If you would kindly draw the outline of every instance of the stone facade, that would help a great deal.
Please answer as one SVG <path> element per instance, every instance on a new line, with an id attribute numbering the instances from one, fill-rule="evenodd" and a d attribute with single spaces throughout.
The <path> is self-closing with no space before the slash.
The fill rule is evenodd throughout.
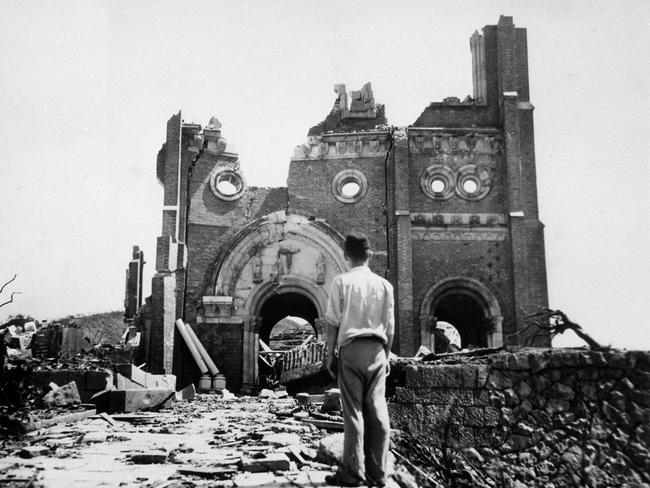
<path id="1" fill-rule="evenodd" d="M 258 338 L 268 339 L 273 325 L 286 315 L 301 316 L 313 324 L 315 333 L 322 337 L 321 322 L 331 278 L 345 269 L 342 247 L 343 236 L 352 229 L 367 233 L 375 252 L 371 267 L 395 285 L 397 329 L 394 351 L 401 356 L 412 356 L 421 344 L 432 347 L 431 323 L 441 319 L 457 326 L 465 346 L 497 346 L 503 344 L 549 345 L 549 337 L 536 335 L 524 327 L 525 316 L 547 306 L 543 226 L 538 219 L 532 117 L 528 88 L 526 30 L 515 27 L 510 17 L 501 17 L 497 26 L 487 26 L 470 40 L 475 93 L 463 101 L 453 97 L 428 105 L 412 125 L 403 130 L 388 125 L 384 106 L 376 103 L 370 84 L 348 94 L 345 85 L 335 85 L 336 100 L 329 116 L 308 131 L 307 143 L 295 147 L 285 188 L 256 188 L 246 184 L 245 170 L 223 136 L 220 122 L 214 117 L 206 127 L 184 122 L 179 112 L 168 121 L 166 141 L 158 155 L 157 176 L 164 188 L 162 231 L 158 243 L 152 302 L 151 370 L 176 373 L 181 386 L 196 379 L 197 371 L 179 338 L 175 336 L 174 319 L 181 318 L 193 325 L 233 390 L 256 383 Z"/>
<path id="2" fill-rule="evenodd" d="M 549 482 L 567 471 L 581 477 L 573 486 L 622 486 L 621 479 L 649 481 L 650 463 L 650 353 L 646 351 L 619 351 L 518 349 L 482 358 L 474 358 L 462 364 L 401 362 L 393 365 L 391 379 L 394 395 L 389 406 L 392 427 L 406 431 L 429 446 L 479 449 L 482 469 L 500 469 L 506 465 L 523 467 L 516 474 L 521 481 Z"/>

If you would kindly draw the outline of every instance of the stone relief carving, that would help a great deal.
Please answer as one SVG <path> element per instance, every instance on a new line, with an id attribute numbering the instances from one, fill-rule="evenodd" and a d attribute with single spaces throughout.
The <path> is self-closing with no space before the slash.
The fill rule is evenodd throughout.
<path id="1" fill-rule="evenodd" d="M 428 133 L 418 131 L 410 132 L 410 145 L 411 149 L 423 151 L 429 150 L 440 151 L 446 154 L 458 153 L 467 154 L 485 154 L 490 155 L 497 154 L 502 152 L 502 137 L 498 135 L 488 135 L 479 133 L 461 134 Z"/>
<path id="2" fill-rule="evenodd" d="M 253 280 L 252 278 L 253 283 L 259 283 L 263 281 L 262 268 L 262 261 L 260 257 L 256 256 L 253 261 Z"/>
<path id="3" fill-rule="evenodd" d="M 326 262 L 325 257 L 322 253 L 318 259 L 316 263 L 316 283 L 320 285 L 324 284 L 326 280 Z"/>
<path id="4" fill-rule="evenodd" d="M 294 246 L 284 244 L 279 247 L 278 252 L 276 263 L 278 271 L 278 276 L 282 276 L 291 273 L 291 268 L 293 259 L 293 255 L 301 251 L 300 249 Z"/>

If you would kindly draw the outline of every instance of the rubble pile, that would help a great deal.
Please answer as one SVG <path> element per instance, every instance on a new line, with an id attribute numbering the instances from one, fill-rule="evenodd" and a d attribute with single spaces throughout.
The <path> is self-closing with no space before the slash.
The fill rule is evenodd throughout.
<path id="1" fill-rule="evenodd" d="M 322 395 L 302 395 L 296 399 L 288 397 L 284 391 L 267 391 L 259 397 L 237 397 L 226 394 L 198 394 L 192 400 L 175 402 L 157 412 L 138 412 L 122 414 L 97 414 L 75 423 L 61 424 L 31 432 L 18 441 L 0 443 L 0 483 L 10 478 L 34 478 L 33 486 L 133 486 L 165 488 L 264 486 L 268 487 L 325 486 L 324 477 L 334 471 L 342 453 L 342 435 L 306 422 L 321 411 L 324 404 L 333 418 L 340 407 L 336 390 Z M 388 486 L 415 487 L 404 467 L 398 462 L 399 484 L 391 479 Z"/>

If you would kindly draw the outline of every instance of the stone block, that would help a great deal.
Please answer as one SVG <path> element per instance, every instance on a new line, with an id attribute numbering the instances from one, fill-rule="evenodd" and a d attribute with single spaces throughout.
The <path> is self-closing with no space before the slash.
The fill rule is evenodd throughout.
<path id="1" fill-rule="evenodd" d="M 490 407 L 486 407 L 484 410 L 484 425 L 482 426 L 489 427 L 493 427 L 498 425 L 499 421 L 499 412 L 496 408 Z"/>
<path id="2" fill-rule="evenodd" d="M 131 454 L 127 457 L 129 461 L 135 464 L 162 464 L 166 463 L 167 459 L 167 453 L 160 451 L 149 451 L 147 452 L 137 453 Z"/>
<path id="3" fill-rule="evenodd" d="M 144 386 L 131 380 L 120 373 L 116 373 L 114 376 L 114 385 L 116 389 L 121 390 L 125 390 L 140 389 L 144 388 Z"/>
<path id="4" fill-rule="evenodd" d="M 405 387 L 453 387 L 457 388 L 463 386 L 463 373 L 464 369 L 472 366 L 458 365 L 428 366 L 426 367 L 414 365 L 406 368 L 405 383 Z"/>
<path id="5" fill-rule="evenodd" d="M 552 398 L 547 401 L 545 406 L 545 410 L 548 414 L 552 415 L 566 411 L 570 408 L 568 401 L 561 399 L 556 398 Z"/>
<path id="6" fill-rule="evenodd" d="M 475 389 L 473 393 L 474 401 L 473 399 L 473 404 L 477 406 L 491 406 L 492 404 L 491 396 L 489 391 L 484 389 Z"/>
<path id="7" fill-rule="evenodd" d="M 324 413 L 338 411 L 342 411 L 340 396 L 340 390 L 337 388 L 332 388 L 325 391 L 324 401 L 321 407 L 320 411 Z"/>
<path id="8" fill-rule="evenodd" d="M 174 397 L 174 391 L 162 389 L 137 389 L 133 390 L 108 390 L 94 396 L 92 400 L 97 407 L 97 410 L 101 412 L 113 413 L 132 412 L 146 409 L 162 407 Z"/>
<path id="9" fill-rule="evenodd" d="M 403 403 L 409 403 L 447 405 L 471 405 L 474 403 L 472 390 L 466 389 L 440 388 L 406 388 L 396 387 L 396 401 Z"/>
<path id="10" fill-rule="evenodd" d="M 514 353 L 507 356 L 507 369 L 519 371 L 523 370 L 527 370 L 531 369 L 528 355 L 524 353 Z"/>
<path id="11" fill-rule="evenodd" d="M 515 386 L 514 390 L 517 394 L 519 398 L 527 398 L 530 394 L 532 390 L 527 381 L 519 381 Z"/>
<path id="12" fill-rule="evenodd" d="M 465 388 L 474 388 L 478 386 L 477 379 L 477 368 L 472 365 L 468 365 L 461 370 L 462 378 L 462 386 Z"/>
<path id="13" fill-rule="evenodd" d="M 136 366 L 132 364 L 115 364 L 114 367 L 117 372 L 125 377 L 130 380 L 136 383 L 142 387 L 146 387 L 146 377 L 147 373 Z"/>
<path id="14" fill-rule="evenodd" d="M 631 380 L 636 387 L 641 389 L 650 390 L 650 372 L 643 371 L 638 369 L 631 372 L 630 377 Z"/>
<path id="15" fill-rule="evenodd" d="M 465 415 L 464 424 L 468 426 L 477 427 L 481 427 L 485 425 L 485 409 L 481 407 L 467 407 L 465 410 Z"/>
<path id="16" fill-rule="evenodd" d="M 81 440 L 82 443 L 90 444 L 93 443 L 101 443 L 106 442 L 107 438 L 107 433 L 104 431 L 95 431 L 91 432 L 84 434 Z"/>
<path id="17" fill-rule="evenodd" d="M 325 464 L 336 465 L 342 464 L 343 460 L 343 449 L 344 433 L 337 433 L 325 437 L 320 440 L 318 447 L 316 458 L 317 461 Z"/>
<path id="18" fill-rule="evenodd" d="M 538 353 L 531 353 L 528 357 L 528 361 L 532 373 L 538 373 L 548 368 L 550 363 L 550 359 L 547 355 Z"/>
<path id="19" fill-rule="evenodd" d="M 575 391 L 570 387 L 566 385 L 561 383 L 557 383 L 550 389 L 549 395 L 553 398 L 564 400 L 572 400 L 575 396 Z"/>
<path id="20" fill-rule="evenodd" d="M 264 443 L 273 445 L 278 447 L 282 446 L 299 445 L 301 442 L 300 436 L 294 433 L 279 433 L 275 434 L 269 434 L 264 436 L 261 441 Z"/>
<path id="21" fill-rule="evenodd" d="M 498 445 L 500 442 L 499 438 L 498 438 L 496 429 L 490 428 L 474 428 L 475 447 L 492 447 Z"/>
<path id="22" fill-rule="evenodd" d="M 513 386 L 513 382 L 511 377 L 505 374 L 502 371 L 493 369 L 489 374 L 486 384 L 487 389 L 492 389 L 503 390 L 507 388 L 511 388 Z"/>
<path id="23" fill-rule="evenodd" d="M 278 471 L 286 471 L 290 469 L 290 460 L 284 453 L 271 453 L 262 458 L 251 459 L 247 458 L 243 458 L 240 463 L 240 467 L 242 471 L 255 473 L 259 472 Z"/>
<path id="24" fill-rule="evenodd" d="M 176 400 L 180 401 L 189 400 L 193 400 L 196 395 L 196 386 L 192 383 L 180 391 L 175 393 Z"/>
<path id="25" fill-rule="evenodd" d="M 628 412 L 637 423 L 650 423 L 650 408 L 645 407 L 640 405 L 633 401 L 628 402 Z"/>
<path id="26" fill-rule="evenodd" d="M 19 457 L 27 459 L 42 456 L 48 455 L 50 451 L 48 447 L 39 445 L 34 445 L 32 446 L 27 446 L 21 449 L 18 453 Z"/>
<path id="27" fill-rule="evenodd" d="M 489 369 L 487 365 L 477 365 L 476 368 L 477 377 L 476 380 L 476 386 L 479 388 L 484 388 L 487 381 L 488 376 L 489 372 Z"/>
<path id="28" fill-rule="evenodd" d="M 629 393 L 630 400 L 634 402 L 647 408 L 650 408 L 650 391 L 634 390 Z"/>
<path id="29" fill-rule="evenodd" d="M 81 399 L 79 393 L 76 383 L 73 381 L 59 388 L 54 389 L 46 394 L 43 398 L 43 400 L 49 407 L 62 406 L 68 406 L 81 403 Z"/>
<path id="30" fill-rule="evenodd" d="M 603 351 L 603 355 L 608 367 L 610 368 L 623 370 L 627 369 L 627 359 L 624 352 L 616 350 Z"/>
<path id="31" fill-rule="evenodd" d="M 459 445 L 463 447 L 473 447 L 476 443 L 474 435 L 474 429 L 463 425 L 451 424 L 448 432 L 449 434 L 450 440 L 458 442 Z"/>

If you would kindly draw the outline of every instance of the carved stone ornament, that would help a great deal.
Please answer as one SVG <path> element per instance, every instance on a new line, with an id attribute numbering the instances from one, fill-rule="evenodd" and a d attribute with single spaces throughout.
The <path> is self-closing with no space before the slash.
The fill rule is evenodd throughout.
<path id="1" fill-rule="evenodd" d="M 253 260 L 252 268 L 253 270 L 253 277 L 252 279 L 253 283 L 260 283 L 263 281 L 262 268 L 262 261 L 260 257 L 256 256 Z"/>
<path id="2" fill-rule="evenodd" d="M 230 317 L 232 313 L 233 297 L 229 296 L 203 296 L 202 299 L 204 311 L 204 315 L 206 318 L 225 317 Z"/>
<path id="3" fill-rule="evenodd" d="M 322 253 L 318 259 L 316 263 L 316 283 L 320 285 L 325 284 L 326 278 L 326 261 L 325 257 Z"/>

